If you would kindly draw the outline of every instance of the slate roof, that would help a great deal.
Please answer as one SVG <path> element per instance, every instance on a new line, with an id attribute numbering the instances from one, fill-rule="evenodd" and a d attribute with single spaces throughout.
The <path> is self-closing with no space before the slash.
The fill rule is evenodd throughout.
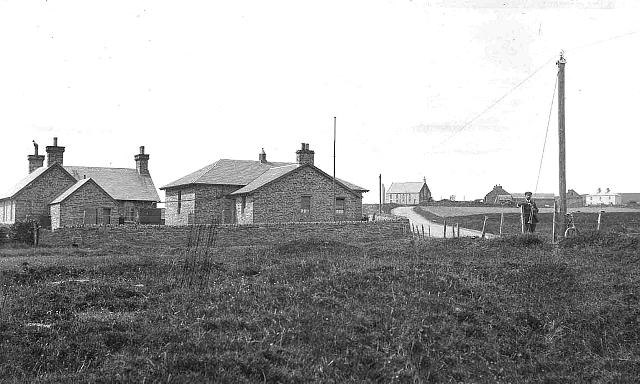
<path id="1" fill-rule="evenodd" d="M 271 168 L 266 171 L 242 188 L 232 193 L 232 195 L 239 194 L 243 194 L 252 192 L 269 183 L 272 182 L 296 169 L 300 166 L 298 163 L 289 165 Z"/>
<path id="2" fill-rule="evenodd" d="M 554 193 L 534 193 L 532 197 L 534 200 L 537 199 L 552 199 L 556 198 Z M 525 193 L 514 193 L 512 195 L 515 200 L 520 200 L 518 199 L 524 200 L 525 198 Z"/>
<path id="3" fill-rule="evenodd" d="M 91 182 L 97 186 L 104 193 L 108 195 L 108 193 L 102 188 L 91 178 L 81 179 L 55 199 L 49 204 L 51 205 L 61 203 L 86 184 Z"/>
<path id="4" fill-rule="evenodd" d="M 405 182 L 399 183 L 393 182 L 389 188 L 386 192 L 388 194 L 407 193 L 412 194 L 416 194 L 420 192 L 422 188 L 425 183 L 423 182 Z"/>
<path id="5" fill-rule="evenodd" d="M 271 168 L 285 166 L 298 165 L 294 163 L 272 162 L 262 163 L 258 161 L 246 160 L 221 159 L 203 168 L 172 182 L 160 188 L 164 190 L 169 188 L 174 187 L 192 184 L 207 184 L 230 185 L 246 186 Z"/>
<path id="6" fill-rule="evenodd" d="M 0 199 L 5 199 L 14 197 L 18 193 L 39 177 L 54 167 L 61 167 L 57 162 L 52 165 L 47 167 L 40 167 L 31 173 L 8 190 L 1 194 Z"/>
<path id="7" fill-rule="evenodd" d="M 117 200 L 148 201 L 159 202 L 160 200 L 158 193 L 150 176 L 140 175 L 136 169 L 128 168 L 85 167 L 81 166 L 63 166 L 75 179 L 79 180 L 91 178 L 113 198 Z"/>

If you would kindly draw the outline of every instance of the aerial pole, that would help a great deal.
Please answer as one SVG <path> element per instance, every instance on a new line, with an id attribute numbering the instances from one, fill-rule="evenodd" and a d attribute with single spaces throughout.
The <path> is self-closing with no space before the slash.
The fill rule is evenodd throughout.
<path id="1" fill-rule="evenodd" d="M 382 187 L 381 173 L 379 176 L 379 214 L 382 214 L 383 194 Z"/>
<path id="2" fill-rule="evenodd" d="M 565 139 L 565 68 L 566 60 L 564 57 L 564 51 L 561 51 L 559 60 L 557 61 L 558 71 L 558 123 L 559 145 L 559 221 L 560 233 L 564 233 L 566 226 L 567 203 L 566 202 L 566 162 Z"/>
<path id="3" fill-rule="evenodd" d="M 336 181 L 336 118 L 334 115 L 334 119 L 333 152 L 333 213 L 334 221 L 336 221 L 336 191 L 335 187 Z"/>

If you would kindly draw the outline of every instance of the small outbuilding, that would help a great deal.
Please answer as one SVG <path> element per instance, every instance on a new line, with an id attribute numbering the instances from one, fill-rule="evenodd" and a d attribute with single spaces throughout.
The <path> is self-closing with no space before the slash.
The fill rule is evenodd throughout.
<path id="1" fill-rule="evenodd" d="M 91 178 L 79 180 L 72 186 L 50 203 L 51 225 L 53 230 L 62 227 L 66 227 L 78 225 L 106 225 L 118 223 L 118 203 L 101 187 Z"/>

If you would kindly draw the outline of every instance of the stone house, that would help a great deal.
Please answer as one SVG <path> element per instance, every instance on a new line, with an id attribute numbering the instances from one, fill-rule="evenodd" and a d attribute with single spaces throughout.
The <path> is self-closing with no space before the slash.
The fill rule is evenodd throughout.
<path id="1" fill-rule="evenodd" d="M 493 188 L 490 192 L 486 194 L 483 200 L 487 204 L 502 204 L 506 202 L 511 200 L 511 194 L 506 191 L 501 185 L 497 184 Z"/>
<path id="2" fill-rule="evenodd" d="M 74 226 L 88 224 L 101 224 L 106 225 L 118 223 L 118 202 L 112 197 L 91 178 L 87 178 L 78 181 L 50 203 L 51 225 L 52 229 L 56 229 L 62 227 Z"/>
<path id="3" fill-rule="evenodd" d="M 301 149 L 296 152 L 296 163 L 269 162 L 263 149 L 258 157 L 258 161 L 222 159 L 162 187 L 166 194 L 165 213 L 165 225 L 185 225 L 193 223 L 209 223 L 213 222 L 247 224 L 252 223 L 351 220 L 360 220 L 362 216 L 362 194 L 368 190 L 339 179 L 335 181 L 335 212 L 333 196 L 333 178 L 314 165 L 314 151 L 310 150 L 308 144 L 303 143 Z"/>
<path id="4" fill-rule="evenodd" d="M 77 217 L 76 213 L 71 213 L 67 216 L 64 210 L 68 207 L 78 208 L 71 203 L 59 204 L 53 208 L 55 214 L 62 217 L 53 217 L 50 204 L 76 186 L 85 194 L 91 190 L 95 195 L 95 200 L 85 197 L 84 202 L 94 201 L 93 205 L 85 205 L 88 214 L 84 216 L 91 218 L 96 209 L 113 209 L 108 217 L 116 217 L 108 220 L 114 224 L 120 221 L 136 221 L 141 209 L 154 208 L 160 200 L 148 170 L 149 155 L 144 153 L 144 147 L 140 147 L 140 153 L 134 156 L 137 168 L 120 168 L 65 166 L 63 155 L 66 147 L 58 146 L 55 137 L 53 145 L 46 147 L 48 157 L 47 166 L 44 166 L 45 155 L 38 155 L 38 147 L 35 143 L 35 153 L 28 156 L 29 166 L 29 175 L 4 194 L 0 194 L 0 224 L 11 224 L 17 221 L 33 219 L 46 223 L 50 220 L 64 224 L 64 217 Z M 82 188 L 77 182 L 91 178 L 92 184 L 98 185 L 101 192 L 88 186 Z M 106 206 L 98 205 L 104 202 L 103 192 L 113 199 Z M 86 223 L 95 224 L 95 217 Z M 76 202 L 75 196 L 66 196 Z M 115 201 L 115 208 L 110 204 Z"/>
<path id="5" fill-rule="evenodd" d="M 432 198 L 430 190 L 426 182 L 426 178 L 423 178 L 423 182 L 403 182 L 399 183 L 395 182 L 386 190 L 385 197 L 385 203 L 407 204 L 414 205 L 430 201 Z"/>

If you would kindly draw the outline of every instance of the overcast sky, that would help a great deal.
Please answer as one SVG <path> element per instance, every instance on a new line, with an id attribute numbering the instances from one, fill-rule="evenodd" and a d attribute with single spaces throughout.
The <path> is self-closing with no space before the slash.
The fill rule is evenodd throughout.
<path id="1" fill-rule="evenodd" d="M 640 85 L 640 6 L 630 0 L 429 1 L 425 0 L 219 1 L 62 1 L 0 0 L 0 69 L 1 191 L 10 187 L 28 174 L 27 155 L 33 152 L 32 139 L 38 141 L 42 153 L 55 135 L 66 149 L 65 165 L 132 167 L 140 144 L 150 153 L 150 170 L 157 188 L 221 158 L 256 160 L 262 147 L 271 161 L 294 161 L 301 142 L 311 143 L 317 166 L 332 174 L 333 116 L 337 117 L 337 176 L 369 189 L 363 202 L 377 202 L 379 173 L 388 187 L 393 181 L 420 181 L 425 176 L 435 198 L 454 196 L 468 200 L 483 197 L 496 183 L 513 193 L 535 188 L 557 70 L 555 63 L 562 48 L 566 51 L 567 186 L 585 194 L 607 186 L 618 192 L 640 192 L 640 179 L 637 174 Z M 558 192 L 557 108 L 554 104 L 538 192 Z"/>

